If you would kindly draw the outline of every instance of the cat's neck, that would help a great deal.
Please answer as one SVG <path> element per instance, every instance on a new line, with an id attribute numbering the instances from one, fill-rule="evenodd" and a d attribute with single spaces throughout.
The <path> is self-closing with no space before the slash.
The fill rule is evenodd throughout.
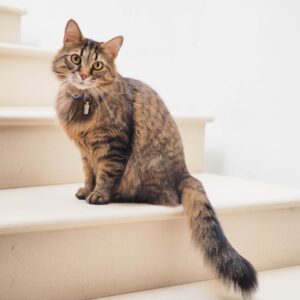
<path id="1" fill-rule="evenodd" d="M 99 110 L 112 117 L 113 113 L 119 110 L 116 106 L 121 106 L 124 100 L 120 100 L 120 98 L 126 91 L 126 86 L 121 75 L 115 78 L 114 82 L 107 86 L 96 87 L 89 89 L 82 90 L 73 85 L 62 85 L 56 105 L 57 112 L 59 117 L 62 122 L 69 125 L 80 124 L 84 125 L 92 121 L 94 114 Z"/>
<path id="2" fill-rule="evenodd" d="M 120 94 L 126 91 L 126 87 L 123 81 L 123 79 L 118 73 L 117 75 L 111 83 L 104 86 L 103 85 L 95 86 L 91 88 L 85 89 L 80 89 L 75 86 L 71 84 L 67 85 L 67 86 L 62 84 L 61 86 L 61 90 L 72 97 L 74 100 L 78 100 L 82 99 L 83 100 L 87 98 L 99 99 L 100 98 L 107 98 L 115 94 Z"/>

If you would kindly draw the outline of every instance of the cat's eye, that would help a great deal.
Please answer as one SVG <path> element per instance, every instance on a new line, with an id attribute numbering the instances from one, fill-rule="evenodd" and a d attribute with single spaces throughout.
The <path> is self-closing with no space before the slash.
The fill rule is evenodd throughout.
<path id="1" fill-rule="evenodd" d="M 103 64 L 103 63 L 99 61 L 95 61 L 97 62 L 94 62 L 92 67 L 93 67 L 94 70 L 98 71 L 102 69 L 104 65 Z"/>
<path id="2" fill-rule="evenodd" d="M 75 54 L 73 54 L 72 56 L 71 54 L 71 59 L 72 63 L 77 64 L 75 65 L 79 65 L 81 62 L 81 57 L 79 55 Z"/>

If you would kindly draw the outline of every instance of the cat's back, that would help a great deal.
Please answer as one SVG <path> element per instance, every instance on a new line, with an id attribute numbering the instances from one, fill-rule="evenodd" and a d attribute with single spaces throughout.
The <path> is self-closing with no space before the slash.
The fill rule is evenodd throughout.
<path id="1" fill-rule="evenodd" d="M 139 148 L 143 148 L 146 149 L 147 154 L 151 156 L 151 150 L 155 155 L 156 151 L 162 152 L 165 154 L 174 152 L 174 148 L 180 155 L 180 160 L 183 159 L 183 148 L 180 135 L 178 129 L 174 120 L 163 101 L 155 90 L 143 82 L 135 79 L 128 78 L 124 78 L 124 81 L 127 85 L 127 89 L 131 97 L 134 104 L 133 117 L 133 122 L 135 126 L 136 137 L 136 141 L 139 145 Z"/>
<path id="2" fill-rule="evenodd" d="M 151 87 L 147 84 L 139 80 L 134 79 L 130 78 L 123 78 L 123 82 L 125 83 L 126 87 L 126 91 L 127 97 L 130 97 L 133 103 L 135 116 L 137 118 L 145 118 L 148 120 L 156 119 L 158 121 L 155 123 L 160 123 L 159 121 L 163 119 L 165 120 L 172 119 L 172 118 L 166 106 L 161 98 L 157 92 Z"/>
<path id="3" fill-rule="evenodd" d="M 130 78 L 123 78 L 123 82 L 125 83 L 128 94 L 132 96 L 133 100 L 140 101 L 144 101 L 146 105 L 148 103 L 146 102 L 153 103 L 150 101 L 158 100 L 163 103 L 158 93 L 151 87 L 147 84 L 142 81 L 136 79 Z"/>

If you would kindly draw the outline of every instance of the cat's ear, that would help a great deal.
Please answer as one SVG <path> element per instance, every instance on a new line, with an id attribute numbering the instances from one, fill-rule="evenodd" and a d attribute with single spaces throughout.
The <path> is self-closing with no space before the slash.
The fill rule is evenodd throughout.
<path id="1" fill-rule="evenodd" d="M 64 44 L 66 46 L 70 45 L 71 44 L 79 43 L 84 39 L 80 29 L 77 23 L 72 19 L 70 19 L 67 23 L 66 28 L 65 26 Z"/>
<path id="2" fill-rule="evenodd" d="M 123 36 L 119 36 L 115 37 L 101 45 L 101 48 L 104 53 L 112 60 L 116 58 L 121 47 L 123 43 Z"/>

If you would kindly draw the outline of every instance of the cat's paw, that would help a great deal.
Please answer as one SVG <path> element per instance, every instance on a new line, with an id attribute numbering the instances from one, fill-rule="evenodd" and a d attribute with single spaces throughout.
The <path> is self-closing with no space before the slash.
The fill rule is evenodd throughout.
<path id="1" fill-rule="evenodd" d="M 81 200 L 83 200 L 87 198 L 91 192 L 91 191 L 86 188 L 82 187 L 80 188 L 79 188 L 76 194 L 76 197 Z"/>
<path id="2" fill-rule="evenodd" d="M 86 200 L 89 204 L 100 205 L 108 204 L 110 202 L 110 198 L 108 194 L 101 191 L 94 191 L 90 193 L 90 194 L 86 199 Z"/>

